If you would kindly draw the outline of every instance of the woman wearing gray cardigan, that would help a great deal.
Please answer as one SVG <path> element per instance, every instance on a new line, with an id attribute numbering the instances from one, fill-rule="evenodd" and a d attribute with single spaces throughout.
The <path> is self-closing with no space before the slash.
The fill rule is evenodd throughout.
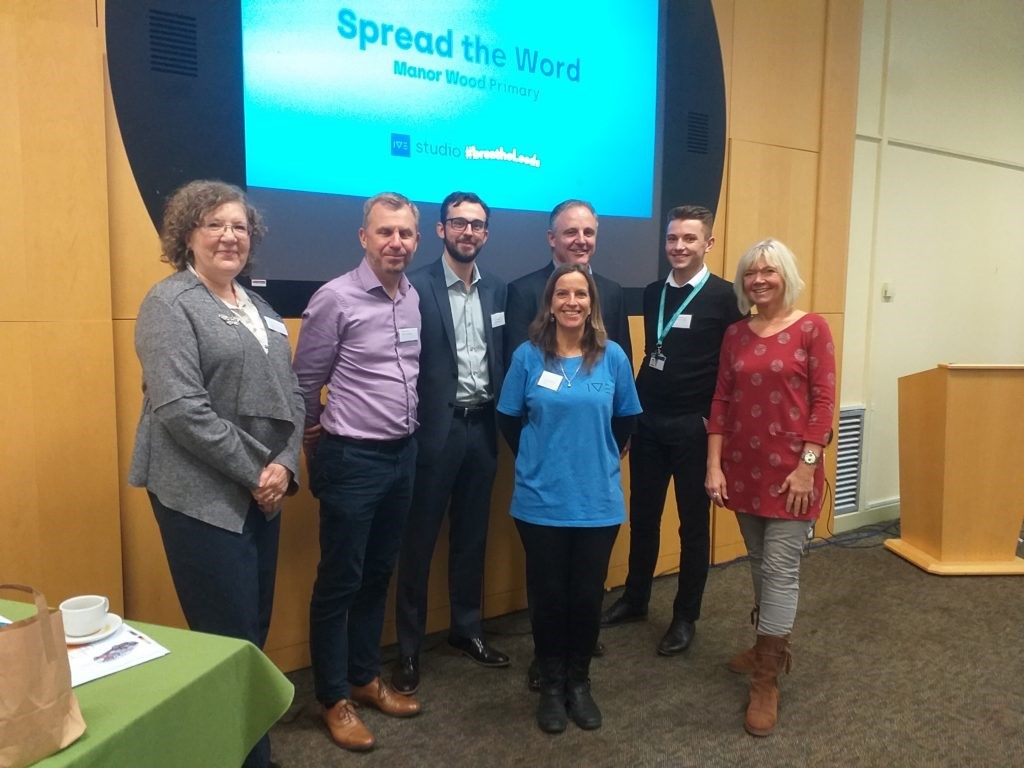
<path id="1" fill-rule="evenodd" d="M 154 286 L 143 300 L 136 325 L 135 346 L 142 368 L 144 397 L 128 482 L 147 489 L 160 531 L 177 595 L 190 629 L 245 639 L 262 648 L 269 628 L 274 590 L 282 498 L 295 492 L 304 413 L 303 397 L 291 367 L 291 353 L 284 323 L 264 300 L 235 282 L 265 231 L 262 218 L 237 187 L 214 181 L 194 181 L 175 191 L 166 205 L 161 233 L 162 257 L 177 271 Z M 245 766 L 270 766 L 270 742 L 265 735 L 246 760 Z"/>

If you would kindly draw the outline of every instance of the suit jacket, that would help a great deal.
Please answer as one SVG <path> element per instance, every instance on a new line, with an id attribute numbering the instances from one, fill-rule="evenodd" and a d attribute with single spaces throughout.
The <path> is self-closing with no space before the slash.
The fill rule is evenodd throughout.
<path id="1" fill-rule="evenodd" d="M 418 446 L 418 464 L 427 465 L 435 463 L 441 454 L 451 426 L 458 380 L 458 371 L 454 325 L 442 261 L 438 260 L 407 275 L 420 296 L 421 330 L 421 353 L 418 383 L 419 405 L 418 418 L 420 425 L 415 435 Z M 506 303 L 506 286 L 499 278 L 480 270 L 480 279 L 476 285 L 481 304 L 487 348 L 487 362 L 492 391 L 496 402 L 504 376 L 503 328 L 492 326 L 493 314 L 504 312 Z"/>
<path id="2" fill-rule="evenodd" d="M 554 262 L 549 262 L 546 266 L 517 279 L 508 285 L 506 312 L 505 361 L 507 365 L 515 349 L 528 338 L 528 327 L 537 314 L 539 303 L 548 280 L 554 269 Z M 625 352 L 628 359 L 632 362 L 632 346 L 623 290 L 619 284 L 592 271 L 599 295 L 602 317 L 609 339 L 616 342 Z"/>
<path id="3" fill-rule="evenodd" d="M 232 313 L 187 269 L 164 279 L 149 291 L 140 309 L 135 332 L 135 348 L 142 366 L 144 399 L 133 451 L 129 483 L 152 491 L 165 506 L 218 527 L 241 533 L 260 473 L 271 460 L 290 469 L 294 475 L 290 493 L 295 490 L 306 405 L 291 366 L 291 352 L 286 335 L 268 327 L 269 352 L 265 353 L 253 333 L 232 318 Z M 255 293 L 247 292 L 265 322 L 281 323 L 280 317 Z"/>

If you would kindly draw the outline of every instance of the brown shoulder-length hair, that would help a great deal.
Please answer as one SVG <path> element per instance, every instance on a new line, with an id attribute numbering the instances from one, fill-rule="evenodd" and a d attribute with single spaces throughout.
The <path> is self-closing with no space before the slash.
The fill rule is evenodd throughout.
<path id="1" fill-rule="evenodd" d="M 537 313 L 528 330 L 529 340 L 541 350 L 546 361 L 554 361 L 557 357 L 557 324 L 551 311 L 551 306 L 556 284 L 561 277 L 572 272 L 578 272 L 586 278 L 592 311 L 587 319 L 581 344 L 584 369 L 589 372 L 604 353 L 607 337 L 600 309 L 600 301 L 595 281 L 586 266 L 574 263 L 558 265 L 547 281 Z"/>
<path id="2" fill-rule="evenodd" d="M 245 272 L 252 263 L 252 254 L 267 231 L 263 218 L 259 211 L 250 204 L 244 191 L 240 187 L 215 180 L 195 180 L 184 185 L 171 194 L 166 202 L 160 234 L 161 250 L 161 260 L 170 264 L 178 271 L 182 271 L 194 262 L 194 256 L 189 249 L 187 241 L 193 230 L 200 225 L 207 214 L 227 203 L 239 202 L 245 210 L 249 229 L 250 253 Z"/>

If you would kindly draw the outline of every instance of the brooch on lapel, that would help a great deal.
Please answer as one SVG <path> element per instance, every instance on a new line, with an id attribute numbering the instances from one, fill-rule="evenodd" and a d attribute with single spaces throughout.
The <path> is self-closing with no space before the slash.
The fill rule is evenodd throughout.
<path id="1" fill-rule="evenodd" d="M 236 326 L 240 324 L 240 319 L 236 317 L 223 314 L 219 314 L 218 317 L 228 325 L 231 326 Z"/>

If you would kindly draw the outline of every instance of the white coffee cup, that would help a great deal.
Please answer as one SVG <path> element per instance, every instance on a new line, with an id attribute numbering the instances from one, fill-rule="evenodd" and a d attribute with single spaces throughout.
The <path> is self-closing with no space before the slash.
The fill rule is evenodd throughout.
<path id="1" fill-rule="evenodd" d="M 108 598 L 96 595 L 86 595 L 73 597 L 63 601 L 59 606 L 62 616 L 65 634 L 70 637 L 81 637 L 95 633 L 103 627 L 109 608 Z"/>

